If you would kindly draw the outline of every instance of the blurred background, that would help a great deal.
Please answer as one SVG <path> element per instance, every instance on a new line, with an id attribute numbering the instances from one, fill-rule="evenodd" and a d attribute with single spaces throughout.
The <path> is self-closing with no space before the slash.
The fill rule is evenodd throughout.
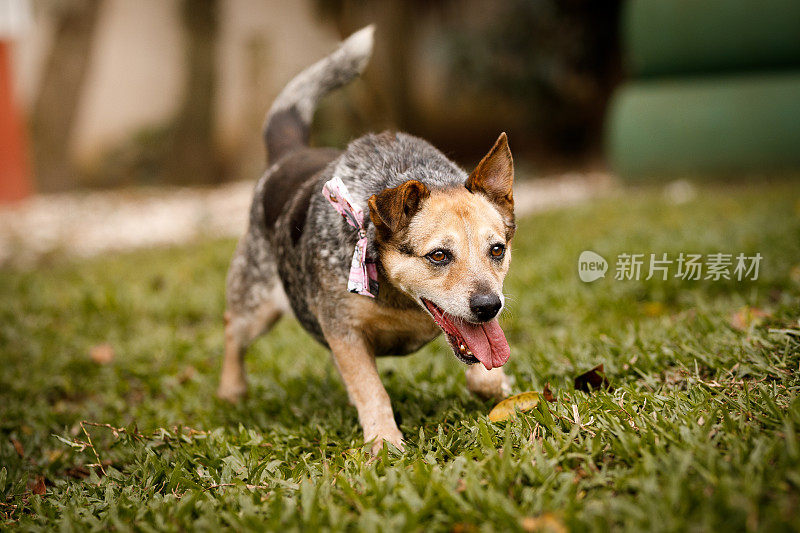
<path id="1" fill-rule="evenodd" d="M 339 40 L 368 23 L 377 23 L 376 52 L 363 78 L 326 99 L 316 116 L 313 144 L 342 146 L 365 131 L 395 128 L 424 137 L 467 168 L 479 160 L 502 130 L 508 132 L 521 178 L 597 173 L 625 181 L 743 176 L 752 180 L 765 173 L 792 172 L 800 167 L 800 3 L 795 0 L 605 0 L 420 1 L 407 0 L 0 0 L 0 202 L 31 201 L 35 194 L 169 185 L 184 186 L 252 183 L 266 166 L 259 128 L 272 100 L 293 75 L 331 51 Z"/>

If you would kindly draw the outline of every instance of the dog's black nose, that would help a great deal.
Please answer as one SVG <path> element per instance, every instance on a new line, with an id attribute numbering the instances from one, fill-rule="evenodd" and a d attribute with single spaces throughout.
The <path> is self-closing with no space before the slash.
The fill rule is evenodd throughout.
<path id="1" fill-rule="evenodd" d="M 487 321 L 495 317 L 502 307 L 501 301 L 498 295 L 492 292 L 487 292 L 485 293 L 476 293 L 471 296 L 469 302 L 470 308 L 479 321 Z"/>

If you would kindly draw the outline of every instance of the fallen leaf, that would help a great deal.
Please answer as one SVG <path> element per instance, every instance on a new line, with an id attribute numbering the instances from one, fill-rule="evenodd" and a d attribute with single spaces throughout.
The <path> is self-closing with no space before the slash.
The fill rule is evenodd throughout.
<path id="1" fill-rule="evenodd" d="M 44 495 L 46 492 L 46 488 L 45 479 L 42 475 L 37 475 L 35 479 L 30 488 L 31 492 L 36 495 Z"/>
<path id="2" fill-rule="evenodd" d="M 87 478 L 90 474 L 89 470 L 83 466 L 79 466 L 75 467 L 69 468 L 64 472 L 68 476 L 77 479 L 83 479 Z"/>
<path id="3" fill-rule="evenodd" d="M 150 288 L 155 292 L 161 291 L 165 285 L 165 280 L 163 276 L 157 275 L 150 280 Z"/>
<path id="4" fill-rule="evenodd" d="M 64 453 L 62 449 L 53 449 L 55 450 L 50 450 L 47 455 L 49 464 L 50 463 L 54 463 L 55 462 L 62 457 L 63 453 Z"/>
<path id="5" fill-rule="evenodd" d="M 567 533 L 568 530 L 561 520 L 551 513 L 544 513 L 537 517 L 526 517 L 521 520 L 521 526 L 523 530 L 529 533 L 538 532 L 563 533 Z"/>
<path id="6" fill-rule="evenodd" d="M 546 383 L 543 390 L 542 395 L 545 400 L 552 403 L 557 401 L 557 399 L 550 389 L 549 387 L 549 383 Z"/>
<path id="7" fill-rule="evenodd" d="M 646 302 L 642 305 L 642 309 L 645 315 L 649 317 L 657 317 L 663 315 L 665 311 L 665 307 L 661 302 L 657 301 L 650 302 Z"/>
<path id="8" fill-rule="evenodd" d="M 613 388 L 607 379 L 604 372 L 604 365 L 601 364 L 575 378 L 574 383 L 574 389 L 586 392 L 591 392 L 596 389 L 605 388 L 609 390 L 613 390 Z"/>
<path id="9" fill-rule="evenodd" d="M 792 281 L 796 283 L 800 284 L 800 264 L 798 264 L 791 268 L 789 276 Z"/>
<path id="10" fill-rule="evenodd" d="M 16 452 L 21 459 L 24 459 L 25 455 L 24 450 L 21 444 L 17 439 L 11 438 L 11 442 Z"/>
<path id="11" fill-rule="evenodd" d="M 757 326 L 763 323 L 765 319 L 771 315 L 761 309 L 747 306 L 745 306 L 731 315 L 730 320 L 730 325 L 736 329 L 742 331 L 746 331 L 752 326 Z"/>
<path id="12" fill-rule="evenodd" d="M 196 374 L 196 369 L 192 366 L 185 366 L 178 376 L 178 380 L 181 385 L 192 379 Z"/>
<path id="13" fill-rule="evenodd" d="M 96 345 L 90 349 L 90 356 L 93 361 L 99 364 L 108 364 L 112 362 L 115 355 L 113 347 L 107 343 Z"/>
<path id="14" fill-rule="evenodd" d="M 488 416 L 492 422 L 496 422 L 503 421 L 516 416 L 517 411 L 522 412 L 528 411 L 536 407 L 539 403 L 539 393 L 535 392 L 525 392 L 508 398 L 498 403 L 490 412 Z"/>

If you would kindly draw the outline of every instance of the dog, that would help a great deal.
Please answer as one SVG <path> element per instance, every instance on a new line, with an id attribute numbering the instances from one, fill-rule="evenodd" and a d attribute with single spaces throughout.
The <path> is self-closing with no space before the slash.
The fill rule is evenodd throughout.
<path id="1" fill-rule="evenodd" d="M 303 327 L 318 341 L 329 348 L 374 455 L 388 442 L 402 451 L 404 443 L 376 366 L 376 356 L 411 354 L 444 332 L 456 358 L 467 365 L 467 389 L 483 398 L 508 396 L 510 383 L 502 368 L 511 351 L 496 318 L 504 306 L 503 282 L 508 271 L 515 228 L 513 192 L 513 161 L 505 132 L 469 175 L 426 141 L 404 133 L 367 134 L 351 142 L 344 151 L 309 147 L 309 131 L 316 104 L 323 95 L 349 82 L 364 70 L 371 54 L 374 28 L 370 26 L 351 35 L 331 54 L 300 73 L 280 93 L 267 114 L 263 134 L 270 165 L 256 185 L 246 233 L 239 242 L 228 272 L 225 320 L 225 348 L 218 397 L 235 402 L 247 392 L 243 358 L 248 344 L 271 328 L 290 309 Z M 360 211 L 364 220 L 343 216 L 331 203 L 344 197 L 353 211 Z M 348 276 L 353 282 L 353 271 L 360 288 L 348 290 Z"/>

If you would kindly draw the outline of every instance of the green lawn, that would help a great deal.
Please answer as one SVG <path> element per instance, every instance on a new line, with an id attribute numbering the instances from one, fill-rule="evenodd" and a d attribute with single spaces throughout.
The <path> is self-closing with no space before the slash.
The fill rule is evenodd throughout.
<path id="1" fill-rule="evenodd" d="M 355 412 L 326 353 L 289 318 L 252 347 L 248 359 L 252 395 L 240 407 L 230 407 L 214 399 L 223 341 L 222 323 L 224 275 L 235 242 L 221 241 L 43 266 L 30 272 L 0 270 L 0 528 L 183 530 L 321 529 L 482 531 L 548 528 L 552 530 L 800 530 L 800 377 L 800 181 L 754 186 L 702 186 L 696 199 L 680 205 L 667 203 L 659 188 L 631 191 L 613 198 L 520 220 L 506 293 L 511 294 L 503 323 L 513 351 L 507 367 L 517 392 L 550 387 L 559 400 L 507 423 L 492 424 L 486 416 L 492 406 L 467 394 L 463 369 L 440 339 L 411 357 L 380 360 L 379 367 L 408 443 L 405 455 L 389 450 L 373 462 L 365 453 Z M 614 258 L 621 253 L 762 253 L 758 281 L 614 281 Z M 588 248 L 611 260 L 606 278 L 587 285 L 577 278 L 577 257 Z M 575 376 L 601 363 L 615 390 L 586 393 L 573 389 Z M 103 365 L 90 358 L 91 349 L 105 342 L 113 346 L 114 360 Z"/>

